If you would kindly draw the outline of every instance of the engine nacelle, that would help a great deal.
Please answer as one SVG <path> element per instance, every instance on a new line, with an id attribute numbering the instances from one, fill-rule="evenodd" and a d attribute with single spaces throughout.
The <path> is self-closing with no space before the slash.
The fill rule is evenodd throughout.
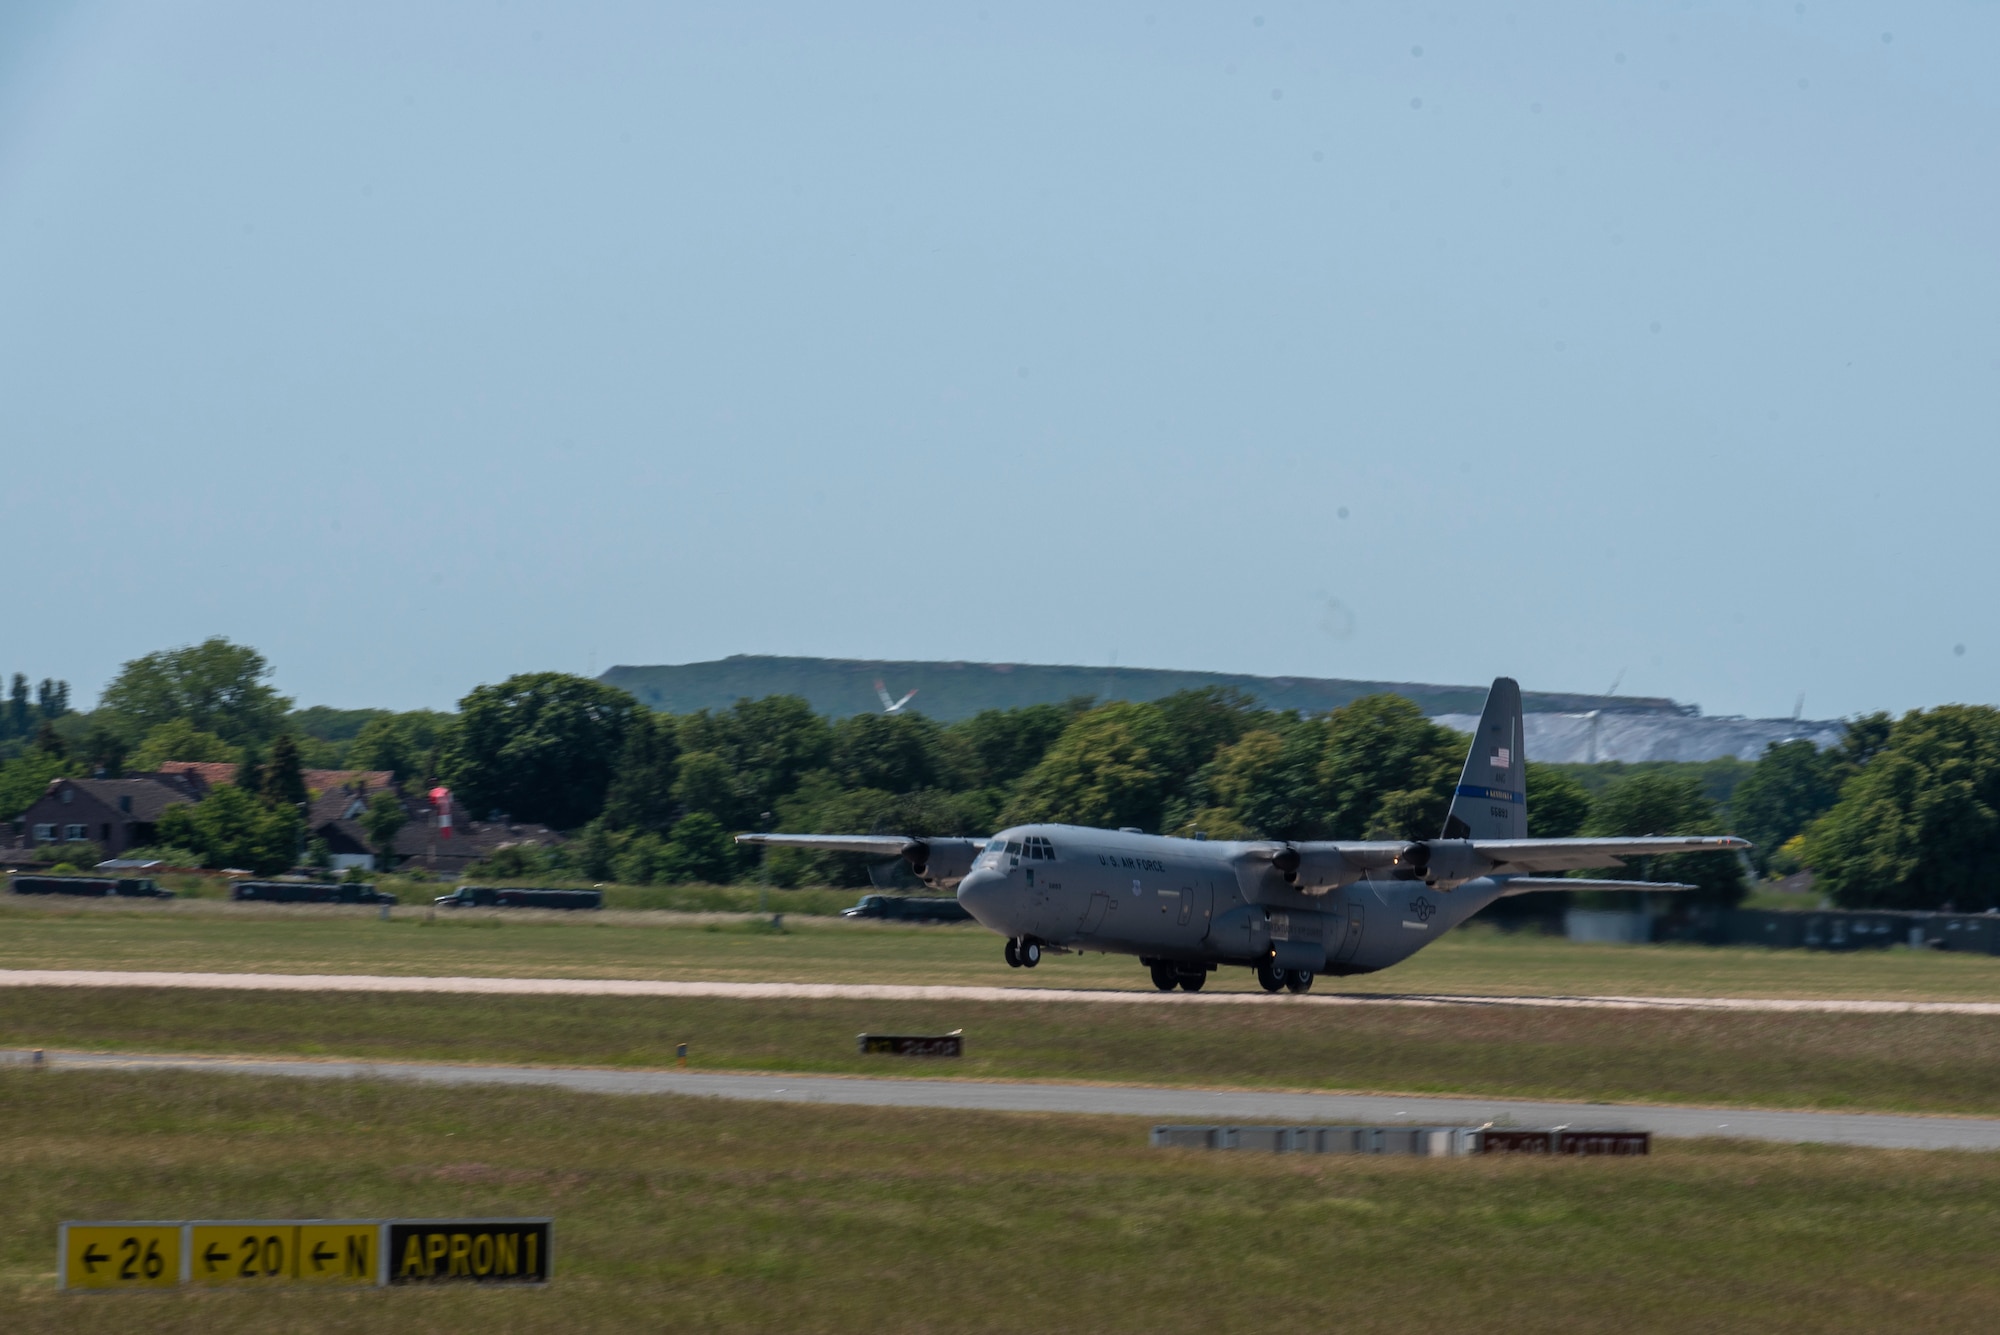
<path id="1" fill-rule="evenodd" d="M 1413 842 L 1406 846 L 1395 860 L 1395 872 L 1399 877 L 1420 880 L 1431 886 L 1452 886 L 1490 873 L 1495 864 L 1475 850 L 1469 840 L 1439 840 Z"/>
<path id="2" fill-rule="evenodd" d="M 953 889 L 968 874 L 981 849 L 981 842 L 962 838 L 915 839 L 905 846 L 902 855 L 912 872 L 929 887 Z"/>
<path id="3" fill-rule="evenodd" d="M 1287 845 L 1272 856 L 1271 864 L 1288 886 L 1307 894 L 1322 894 L 1360 879 L 1364 869 L 1344 858 L 1337 849 Z"/>

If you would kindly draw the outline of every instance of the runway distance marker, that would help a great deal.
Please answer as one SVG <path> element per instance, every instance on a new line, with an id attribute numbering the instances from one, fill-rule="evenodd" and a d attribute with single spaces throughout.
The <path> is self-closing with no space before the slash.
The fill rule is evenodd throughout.
<path id="1" fill-rule="evenodd" d="M 112 1290 L 175 1287 L 184 1281 L 183 1226 L 176 1222 L 150 1221 L 108 1222 L 66 1222 L 59 1226 L 58 1249 L 59 1257 L 58 1288 L 66 1290 Z"/>

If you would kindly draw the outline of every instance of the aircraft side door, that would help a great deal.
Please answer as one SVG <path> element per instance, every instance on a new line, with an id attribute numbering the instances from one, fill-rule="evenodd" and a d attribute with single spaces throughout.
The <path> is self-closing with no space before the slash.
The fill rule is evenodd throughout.
<path id="1" fill-rule="evenodd" d="M 1089 898 L 1080 925 L 1080 930 L 1085 936 L 1094 935 L 1102 924 L 1110 902 L 1108 894 L 1100 889 L 1093 891 Z"/>
<path id="2" fill-rule="evenodd" d="M 1182 926 L 1189 929 L 1189 936 L 1196 941 L 1207 939 L 1213 918 L 1215 893 L 1212 882 L 1204 880 L 1187 886 L 1183 891 Z"/>

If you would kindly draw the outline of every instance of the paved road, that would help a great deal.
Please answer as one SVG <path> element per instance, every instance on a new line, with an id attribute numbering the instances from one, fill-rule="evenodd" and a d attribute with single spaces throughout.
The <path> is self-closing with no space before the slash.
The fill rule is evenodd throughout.
<path id="1" fill-rule="evenodd" d="M 1652 1009 L 1800 1013 L 1910 1013 L 2000 1016 L 2000 1003 L 1835 999 L 1779 999 L 1588 995 L 1576 996 L 1331 993 L 1269 996 L 1252 992 L 1198 993 L 985 986 L 452 977 L 85 970 L 0 970 L 0 987 L 111 987 L 281 991 L 854 1000 L 1071 1003 L 1173 1005 L 1512 1007 L 1570 1009 Z"/>
<path id="2" fill-rule="evenodd" d="M 400 1062 L 322 1061 L 54 1052 L 43 1063 L 52 1070 L 178 1070 L 317 1078 L 393 1078 L 440 1084 L 545 1085 L 596 1093 L 692 1095 L 745 1100 L 996 1111 L 1127 1115 L 1155 1120 L 1230 1123 L 1360 1123 L 1475 1124 L 1489 1122 L 1647 1130 L 1664 1137 L 1718 1136 L 1790 1143 L 1809 1142 L 1886 1148 L 2000 1150 L 2000 1119 L 1934 1117 L 1446 1098 L 910 1079 L 729 1074 L 673 1070 L 621 1070 Z M 0 1063 L 17 1064 L 31 1060 L 27 1052 L 0 1053 Z"/>

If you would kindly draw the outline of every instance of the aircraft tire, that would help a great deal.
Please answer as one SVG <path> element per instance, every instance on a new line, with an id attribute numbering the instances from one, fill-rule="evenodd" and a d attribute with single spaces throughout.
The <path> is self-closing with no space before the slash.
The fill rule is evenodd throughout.
<path id="1" fill-rule="evenodd" d="M 1041 946 L 1035 942 L 1023 941 L 1017 949 L 1021 967 L 1032 968 L 1037 966 L 1041 957 Z"/>
<path id="2" fill-rule="evenodd" d="M 1268 993 L 1275 993 L 1286 985 L 1286 971 L 1275 967 L 1268 959 L 1255 966 L 1255 975 L 1260 986 Z"/>
<path id="3" fill-rule="evenodd" d="M 1193 993 L 1201 991 L 1207 979 L 1206 971 L 1182 974 L 1179 979 L 1180 986 L 1185 992 Z"/>
<path id="4" fill-rule="evenodd" d="M 1154 963 L 1149 968 L 1151 979 L 1157 990 L 1164 992 L 1172 992 L 1181 981 L 1178 972 L 1172 964 Z"/>
<path id="5" fill-rule="evenodd" d="M 1310 990 L 1314 980 L 1314 974 L 1310 969 L 1286 970 L 1285 985 L 1293 994 L 1303 994 Z"/>
<path id="6" fill-rule="evenodd" d="M 1021 961 L 1018 951 L 1018 942 L 1016 938 L 1009 938 L 1006 943 L 1004 951 L 1004 958 L 1009 968 L 1021 968 Z"/>

